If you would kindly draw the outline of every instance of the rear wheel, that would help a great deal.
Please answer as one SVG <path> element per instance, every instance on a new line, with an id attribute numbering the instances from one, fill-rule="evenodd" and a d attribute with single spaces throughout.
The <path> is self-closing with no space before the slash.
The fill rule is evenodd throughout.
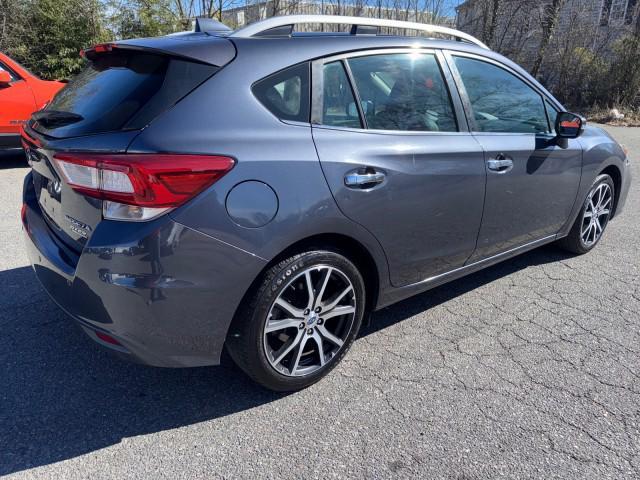
<path id="1" fill-rule="evenodd" d="M 597 177 L 590 190 L 579 214 L 568 236 L 559 241 L 559 245 L 563 248 L 571 252 L 578 254 L 583 254 L 588 252 L 594 248 L 600 241 L 613 211 L 615 188 L 613 180 L 609 175 L 604 174 Z"/>
<path id="2" fill-rule="evenodd" d="M 278 391 L 291 391 L 307 387 L 326 375 L 342 359 L 358 333 L 364 313 L 365 299 L 364 281 L 356 266 L 344 256 L 336 252 L 316 250 L 292 256 L 269 269 L 255 290 L 245 308 L 241 310 L 234 321 L 227 342 L 229 353 L 238 366 L 253 379 L 267 388 Z"/>

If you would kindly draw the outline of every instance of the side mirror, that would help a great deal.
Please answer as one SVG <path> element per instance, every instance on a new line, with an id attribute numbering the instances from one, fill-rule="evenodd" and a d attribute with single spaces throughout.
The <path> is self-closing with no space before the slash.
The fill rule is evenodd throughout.
<path id="1" fill-rule="evenodd" d="M 567 112 L 562 112 L 557 115 L 555 125 L 555 129 L 558 137 L 563 138 L 575 139 L 582 135 L 583 132 L 586 125 L 586 119 L 578 115 Z"/>
<path id="2" fill-rule="evenodd" d="M 6 87 L 10 84 L 12 79 L 10 73 L 4 70 L 0 70 L 0 87 Z"/>

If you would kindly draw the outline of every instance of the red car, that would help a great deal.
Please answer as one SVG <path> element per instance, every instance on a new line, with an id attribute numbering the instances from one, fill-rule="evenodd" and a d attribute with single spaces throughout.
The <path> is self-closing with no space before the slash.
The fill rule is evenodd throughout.
<path id="1" fill-rule="evenodd" d="M 65 84 L 58 81 L 46 81 L 39 78 L 4 54 L 0 53 L 0 150 L 10 148 L 21 148 L 19 131 L 22 124 L 27 122 L 33 112 L 42 109 Z"/>

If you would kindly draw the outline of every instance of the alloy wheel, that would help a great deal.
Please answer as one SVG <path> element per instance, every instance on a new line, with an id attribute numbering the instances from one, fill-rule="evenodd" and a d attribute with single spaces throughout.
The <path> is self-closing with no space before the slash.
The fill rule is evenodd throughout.
<path id="1" fill-rule="evenodd" d="M 306 269 L 297 274 L 282 290 L 272 305 L 266 319 L 263 336 L 264 348 L 270 365 L 281 374 L 289 376 L 303 376 L 311 374 L 325 366 L 341 351 L 346 342 L 356 317 L 356 293 L 352 283 L 344 272 L 335 267 L 326 265 L 318 265 Z"/>
<path id="2" fill-rule="evenodd" d="M 594 188 L 587 197 L 586 206 L 583 216 L 580 236 L 584 245 L 588 248 L 594 245 L 600 238 L 610 217 L 613 199 L 612 190 L 607 183 L 601 183 Z"/>

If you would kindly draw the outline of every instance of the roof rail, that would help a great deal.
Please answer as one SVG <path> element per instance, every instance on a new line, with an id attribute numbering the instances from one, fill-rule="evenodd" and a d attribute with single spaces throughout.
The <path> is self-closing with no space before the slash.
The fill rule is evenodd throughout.
<path id="1" fill-rule="evenodd" d="M 490 48 L 476 38 L 466 33 L 448 27 L 403 21 L 386 19 L 346 16 L 322 15 L 287 15 L 273 17 L 250 24 L 231 33 L 228 37 L 237 38 L 287 36 L 291 34 L 294 24 L 341 24 L 352 25 L 351 34 L 359 33 L 358 26 L 367 26 L 409 29 L 423 32 L 440 34 L 452 37 L 459 41 L 465 41 L 486 49 Z M 368 29 L 359 29 L 368 33 Z"/>

